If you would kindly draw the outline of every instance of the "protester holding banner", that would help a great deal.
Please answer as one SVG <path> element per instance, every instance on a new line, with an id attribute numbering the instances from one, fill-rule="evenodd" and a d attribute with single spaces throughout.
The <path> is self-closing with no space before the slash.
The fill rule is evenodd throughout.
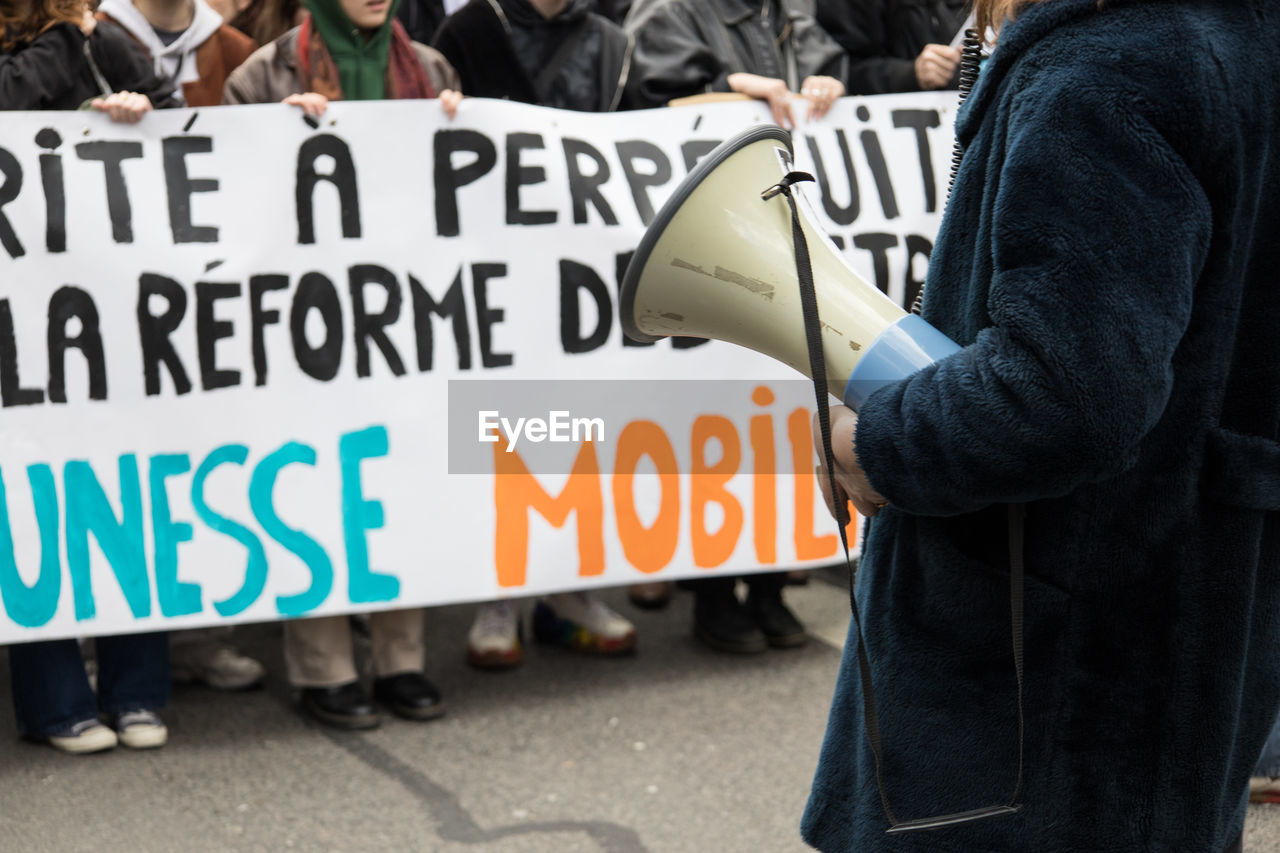
<path id="1" fill-rule="evenodd" d="M 226 78 L 258 47 L 253 40 L 223 23 L 222 17 L 204 0 L 141 0 L 141 6 L 131 0 L 101 0 L 96 17 L 119 24 L 151 55 L 157 74 L 174 84 L 176 97 L 183 105 L 195 107 L 220 105 Z"/>
<path id="2" fill-rule="evenodd" d="M 1280 134 L 1280 0 L 1131 0 L 978 0 L 977 28 L 1000 27 L 998 45 L 956 119 L 963 157 L 929 268 L 923 316 L 964 349 L 867 397 L 858 414 L 834 410 L 833 439 L 841 486 L 870 521 L 858 574 L 859 612 L 868 668 L 851 633 L 803 831 L 823 851 L 1240 851 L 1249 777 L 1280 706 L 1280 547 L 1280 376 L 1274 343 L 1280 300 L 1275 271 L 1280 263 Z M 894 817 L 943 827 L 885 838 Z M 864 666 L 878 702 L 879 738 L 872 739 Z"/>
<path id="3" fill-rule="evenodd" d="M 811 116 L 820 118 L 843 93 L 847 62 L 841 48 L 810 15 L 797 8 L 793 0 L 767 0 L 762 4 L 738 0 L 670 0 L 638 14 L 628 25 L 636 40 L 634 66 L 627 85 L 636 107 L 659 107 L 674 99 L 710 92 L 735 92 L 768 102 L 778 125 L 793 126 L 792 101 L 797 94 L 808 100 Z"/>
<path id="4" fill-rule="evenodd" d="M 388 15 L 390 7 L 369 9 L 354 0 L 320 0 L 304 4 L 309 12 L 302 24 L 260 49 L 229 78 L 224 92 L 224 104 L 270 103 L 281 102 L 302 106 L 308 114 L 321 115 L 328 100 L 367 100 L 439 97 L 447 113 L 452 114 L 460 99 L 457 73 L 437 51 L 410 41 L 398 21 Z"/>
<path id="5" fill-rule="evenodd" d="M 592 0 L 487 0 L 466 5 L 443 25 L 434 44 L 458 70 L 465 90 L 472 96 L 510 99 L 537 105 L 593 112 L 627 109 L 625 83 L 630 74 L 634 44 L 631 38 L 608 18 L 592 11 L 598 5 Z M 479 666 L 490 660 L 503 667 L 519 661 L 521 654 L 515 632 L 515 612 L 505 604 L 496 604 L 484 613 L 474 626 L 469 658 Z M 637 606 L 656 609 L 667 605 L 671 595 L 670 582 L 632 585 L 628 595 Z M 626 619 L 616 614 L 600 628 L 634 636 Z M 599 610 L 600 617 L 613 611 Z"/>
<path id="6" fill-rule="evenodd" d="M 464 90 L 475 96 L 510 99 L 526 103 L 587 112 L 610 112 L 619 108 L 631 62 L 632 42 L 619 26 L 594 12 L 595 0 L 477 0 L 466 5 L 445 22 L 436 38 L 436 46 L 459 71 Z M 589 592 L 571 592 L 541 598 L 534 607 L 533 628 L 537 640 L 597 654 L 616 655 L 632 652 L 637 639 L 633 624 Z M 481 605 L 468 635 L 468 660 L 474 667 L 498 669 L 513 666 L 523 661 L 518 612 L 510 601 L 502 600 Z"/>
<path id="7" fill-rule="evenodd" d="M 444 23 L 433 43 L 459 72 L 464 90 L 472 97 L 504 98 L 537 105 L 591 112 L 609 112 L 620 108 L 631 64 L 632 42 L 620 27 L 593 11 L 596 0 L 484 0 L 467 4 Z"/>
<path id="8" fill-rule="evenodd" d="M 144 0 L 141 6 L 131 0 L 102 0 L 95 17 L 121 26 L 151 56 L 157 75 L 173 84 L 176 98 L 189 107 L 219 106 L 226 78 L 258 47 L 253 40 L 223 23 L 222 16 L 203 0 Z M 239 690 L 258 684 L 266 673 L 260 662 L 241 653 L 231 642 L 231 628 L 183 631 L 172 634 L 171 660 L 175 681 L 204 683 L 217 689 Z"/>
<path id="9" fill-rule="evenodd" d="M 776 122 L 783 126 L 795 125 L 792 102 L 797 92 L 809 102 L 812 117 L 821 117 L 844 92 L 843 82 L 846 60 L 840 48 L 811 17 L 787 0 L 767 0 L 762 6 L 737 0 L 698 3 L 693 0 L 670 0 L 639 9 L 629 22 L 637 47 L 627 87 L 636 106 L 660 106 L 671 100 L 707 92 L 739 92 L 768 102 Z M 732 653 L 759 653 L 770 647 L 787 648 L 805 644 L 807 637 L 804 627 L 782 600 L 788 574 L 784 571 L 744 576 L 748 591 L 745 607 L 736 594 L 737 577 L 706 578 L 681 584 L 695 591 L 694 634 L 709 647 Z"/>
<path id="10" fill-rule="evenodd" d="M 96 693 L 90 686 L 79 646 L 73 639 L 17 644 L 8 648 L 16 720 L 21 735 L 71 753 L 89 753 L 109 749 L 120 743 L 133 748 L 160 747 L 167 741 L 167 729 L 157 713 L 167 702 L 170 690 L 167 633 L 151 633 L 97 638 L 98 672 Z M 154 106 L 172 105 L 172 89 L 154 74 L 144 52 L 116 25 L 96 21 L 82 2 L 34 3 L 5 1 L 0 3 L 0 110 L 75 109 L 85 103 L 119 121 L 137 122 Z M 105 715 L 110 726 L 104 725 L 99 715 Z"/>
<path id="11" fill-rule="evenodd" d="M 916 0 L 818 0 L 816 18 L 849 55 L 849 67 L 845 81 L 850 94 L 871 95 L 950 88 L 957 89 L 960 53 L 956 42 L 971 4 L 966 0 L 929 0 L 923 3 Z"/>
<path id="12" fill-rule="evenodd" d="M 44 4 L 35 0 L 0 0 L 0 109 L 31 110 L 72 110 L 87 106 L 107 113 L 117 121 L 138 121 L 150 108 L 176 105 L 172 87 L 154 73 L 144 52 L 115 24 L 98 25 L 83 0 L 58 0 Z"/>
<path id="13" fill-rule="evenodd" d="M 228 80 L 223 98 L 226 104 L 283 102 L 300 106 L 309 115 L 322 115 L 330 100 L 362 100 L 439 98 L 447 114 L 453 115 L 461 98 L 457 73 L 436 50 L 411 41 L 400 23 L 392 17 L 394 3 L 369 5 L 361 0 L 307 0 L 308 14 L 301 25 L 255 52 Z M 344 728 L 370 728 L 380 725 L 381 717 L 358 679 L 354 663 L 350 619 L 344 615 L 289 622 L 285 627 L 285 657 L 290 683 L 300 690 L 302 709 L 324 723 Z M 424 674 L 423 611 L 419 608 L 375 613 L 370 618 L 375 698 L 405 719 L 426 720 L 440 716 L 444 709 L 440 692 Z"/>

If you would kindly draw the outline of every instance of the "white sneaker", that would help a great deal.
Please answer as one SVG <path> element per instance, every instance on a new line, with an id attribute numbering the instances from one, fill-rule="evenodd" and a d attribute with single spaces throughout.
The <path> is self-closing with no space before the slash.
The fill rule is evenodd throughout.
<path id="1" fill-rule="evenodd" d="M 561 645 L 577 650 L 606 655 L 620 655 L 634 651 L 637 635 L 634 625 L 595 596 L 585 592 L 557 594 L 538 601 L 534 614 L 534 634 L 539 641 Z"/>
<path id="2" fill-rule="evenodd" d="M 219 690 L 234 691 L 247 689 L 260 683 L 265 674 L 265 669 L 260 662 L 241 653 L 230 644 L 218 642 L 201 642 L 197 643 L 175 643 L 171 648 L 171 672 L 173 680 L 180 683 L 202 683 Z"/>
<path id="3" fill-rule="evenodd" d="M 135 749 L 144 749 L 162 747 L 167 741 L 167 728 L 159 716 L 152 710 L 134 710 L 121 713 L 113 722 L 120 743 L 127 747 Z"/>
<path id="4" fill-rule="evenodd" d="M 481 604 L 477 609 L 476 616 L 468 635 L 468 663 L 478 668 L 489 669 L 511 668 L 522 662 L 523 654 L 519 633 L 519 619 L 515 608 L 510 601 L 502 600 Z"/>
<path id="5" fill-rule="evenodd" d="M 114 748 L 118 741 L 116 733 L 96 719 L 90 719 L 79 722 L 64 730 L 46 737 L 48 743 L 58 750 L 73 754 L 85 754 L 103 751 Z"/>
<path id="6" fill-rule="evenodd" d="M 1252 777 L 1249 784 L 1250 802 L 1255 803 L 1280 803 L 1280 778 L 1262 776 L 1260 777 Z"/>

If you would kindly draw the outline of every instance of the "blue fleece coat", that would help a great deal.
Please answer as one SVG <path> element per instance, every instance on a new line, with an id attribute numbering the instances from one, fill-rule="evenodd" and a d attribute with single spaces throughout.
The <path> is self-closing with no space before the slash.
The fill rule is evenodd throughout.
<path id="1" fill-rule="evenodd" d="M 899 820 L 1008 802 L 1017 774 L 1017 721 L 1010 635 L 1007 504 L 1026 501 L 1026 754 L 1021 813 L 910 837 L 887 837 L 866 736 L 851 636 L 802 833 L 822 851 L 1218 853 L 1242 831 L 1248 777 L 1280 703 L 1280 180 L 1280 0 L 1090 0 L 1045 0 L 1009 24 L 956 123 L 965 157 L 930 265 L 924 316 L 964 347 L 957 355 L 871 396 L 862 409 L 855 445 L 872 484 L 892 502 L 869 524 L 857 588 L 884 730 L 886 786 Z"/>

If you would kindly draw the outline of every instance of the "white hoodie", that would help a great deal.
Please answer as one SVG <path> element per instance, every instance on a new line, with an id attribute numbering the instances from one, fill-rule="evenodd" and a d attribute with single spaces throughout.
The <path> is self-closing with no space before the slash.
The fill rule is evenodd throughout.
<path id="1" fill-rule="evenodd" d="M 216 33 L 223 23 L 223 18 L 203 0 L 194 0 L 194 13 L 192 23 L 172 44 L 165 46 L 147 20 L 129 0 L 102 0 L 97 9 L 116 21 L 148 49 L 152 56 L 156 72 L 165 79 L 173 82 L 177 89 L 175 96 L 185 103 L 181 85 L 199 80 L 195 50 Z"/>

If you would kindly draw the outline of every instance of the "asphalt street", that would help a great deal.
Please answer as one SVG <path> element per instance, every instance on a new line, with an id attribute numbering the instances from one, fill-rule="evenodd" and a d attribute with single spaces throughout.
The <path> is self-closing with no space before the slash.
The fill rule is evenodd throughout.
<path id="1" fill-rule="evenodd" d="M 477 673 L 463 663 L 470 606 L 428 611 L 429 673 L 445 691 L 450 711 L 439 721 L 414 723 L 391 719 L 372 733 L 336 732 L 305 721 L 293 711 L 282 677 L 278 624 L 242 628 L 241 643 L 269 666 L 267 688 L 235 695 L 194 687 L 177 688 L 166 714 L 171 743 L 162 750 L 76 757 L 0 735 L 0 851 L 420 850 L 447 853 L 564 853 L 568 851 L 802 851 L 797 826 L 817 758 L 847 620 L 847 596 L 841 587 L 817 578 L 787 595 L 815 636 L 804 649 L 740 658 L 700 648 L 689 634 L 690 595 L 682 592 L 665 613 L 637 612 L 617 590 L 604 597 L 638 623 L 640 653 L 622 660 L 589 659 L 556 649 L 532 648 L 523 667 L 506 673 Z M 1258 806 L 1251 808 L 1244 847 L 1250 853 L 1280 851 L 1280 806 Z M 7 667 L 0 656 L 0 734 L 14 732 Z"/>

